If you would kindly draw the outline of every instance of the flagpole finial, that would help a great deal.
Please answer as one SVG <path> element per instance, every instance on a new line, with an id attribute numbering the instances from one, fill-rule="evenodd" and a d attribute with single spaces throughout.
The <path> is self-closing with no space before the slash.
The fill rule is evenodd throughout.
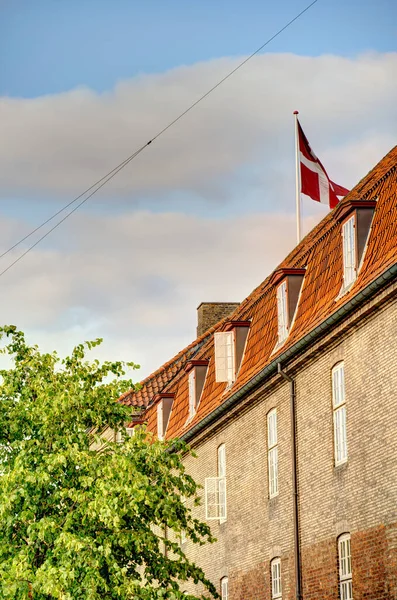
<path id="1" fill-rule="evenodd" d="M 296 110 L 292 113 L 295 115 L 298 115 L 299 113 L 300 112 Z"/>

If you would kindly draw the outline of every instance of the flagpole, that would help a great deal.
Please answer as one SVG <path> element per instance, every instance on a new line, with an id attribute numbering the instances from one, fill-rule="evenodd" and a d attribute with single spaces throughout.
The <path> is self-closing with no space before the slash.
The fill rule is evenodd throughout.
<path id="1" fill-rule="evenodd" d="M 297 234 L 297 243 L 301 242 L 301 189 L 300 166 L 300 151 L 299 142 L 298 119 L 299 111 L 294 111 L 295 127 L 295 142 L 296 164 L 296 212 Z"/>

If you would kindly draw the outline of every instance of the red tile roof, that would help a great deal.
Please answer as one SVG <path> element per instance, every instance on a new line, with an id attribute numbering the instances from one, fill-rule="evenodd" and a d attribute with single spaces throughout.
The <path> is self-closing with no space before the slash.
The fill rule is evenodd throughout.
<path id="1" fill-rule="evenodd" d="M 380 162 L 365 178 L 361 180 L 341 203 L 348 203 L 352 198 L 370 201 L 378 199 L 362 265 L 355 282 L 348 292 L 339 297 L 342 284 L 342 258 L 341 225 L 335 217 L 335 209 L 328 214 L 301 242 L 276 269 L 306 269 L 293 326 L 287 339 L 280 349 L 274 351 L 277 341 L 277 308 L 274 272 L 248 296 L 228 319 L 239 321 L 251 320 L 251 324 L 244 356 L 237 379 L 230 389 L 226 389 L 226 383 L 215 383 L 214 346 L 213 331 L 221 330 L 225 320 L 219 323 L 141 383 L 143 388 L 137 392 L 125 394 L 121 399 L 131 404 L 148 407 L 146 413 L 149 430 L 156 432 L 156 404 L 149 405 L 155 394 L 162 390 L 176 393 L 166 435 L 169 439 L 184 434 L 248 382 L 282 352 L 291 347 L 336 311 L 392 265 L 397 263 L 397 145 Z M 193 419 L 188 422 L 188 379 L 183 366 L 193 357 L 197 359 L 210 359 L 203 391 L 197 411 Z"/>

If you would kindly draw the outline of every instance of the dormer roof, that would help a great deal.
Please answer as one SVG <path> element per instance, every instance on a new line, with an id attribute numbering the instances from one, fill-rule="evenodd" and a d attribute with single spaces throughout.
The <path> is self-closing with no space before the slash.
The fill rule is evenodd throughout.
<path id="1" fill-rule="evenodd" d="M 333 212 L 334 219 L 339 222 L 344 220 L 356 210 L 361 209 L 374 209 L 376 206 L 376 200 L 353 199 L 349 199 L 344 202 L 339 203 Z"/>

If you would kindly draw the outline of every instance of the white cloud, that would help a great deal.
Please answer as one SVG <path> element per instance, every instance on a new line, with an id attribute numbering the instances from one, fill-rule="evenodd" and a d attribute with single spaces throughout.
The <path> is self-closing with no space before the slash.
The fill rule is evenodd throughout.
<path id="1" fill-rule="evenodd" d="M 317 153 L 334 148 L 345 157 L 344 144 L 353 144 L 362 138 L 379 147 L 384 154 L 393 143 L 396 125 L 397 53 L 385 54 L 368 54 L 352 59 L 333 56 L 306 57 L 284 54 L 277 55 L 267 54 L 256 57 L 167 132 L 112 181 L 109 188 L 115 193 L 127 196 L 172 190 L 196 190 L 211 198 L 211 188 L 219 186 L 219 177 L 233 177 L 243 164 L 271 165 L 275 168 L 292 154 L 292 111 L 298 107 Z M 38 192 L 75 194 L 93 183 L 161 129 L 234 67 L 238 60 L 225 58 L 176 69 L 157 75 L 143 75 L 121 83 L 111 92 L 98 94 L 86 89 L 32 99 L 0 99 L 0 119 L 3 129 L 2 138 L 8 140 L 0 148 L 0 183 L 3 194 L 16 193 L 34 194 Z M 368 169 L 379 156 L 374 151 L 363 153 Z M 361 171 L 351 173 L 350 184 L 356 180 Z"/>
<path id="2" fill-rule="evenodd" d="M 96 214 L 94 202 L 60 227 L 45 244 L 37 247 L 1 279 L 0 310 L 2 323 L 15 323 L 46 349 L 70 350 L 73 344 L 88 338 L 105 337 L 106 343 L 98 353 L 101 358 L 123 358 L 143 364 L 141 378 L 195 338 L 196 308 L 201 301 L 241 301 L 295 245 L 293 185 L 293 110 L 299 107 L 306 134 L 334 180 L 346 186 L 353 185 L 396 143 L 397 54 L 363 56 L 353 59 L 330 56 L 312 58 L 289 55 L 266 55 L 257 57 L 155 143 L 110 183 L 107 193 L 126 202 L 107 216 Z M 119 85 L 111 92 L 99 95 L 85 89 L 34 99 L 0 98 L 1 137 L 8 142 L 0 146 L 0 193 L 4 198 L 20 195 L 36 204 L 38 194 L 51 194 L 58 203 L 84 189 L 153 135 L 236 65 L 236 60 L 224 59 L 176 69 L 160 75 L 141 76 Z M 201 205 L 201 216 L 166 209 L 170 197 L 186 194 L 189 199 L 200 193 L 209 203 Z M 29 228 L 26 221 L 0 218 L 0 253 Z M 325 208 L 304 200 L 305 231 L 326 213 Z M 215 212 L 205 209 L 228 201 L 239 202 L 239 215 L 215 218 Z M 163 208 L 157 213 L 135 209 L 131 201 L 151 197 Z M 249 195 L 257 196 L 256 211 L 243 211 Z M 2 269 L 19 253 L 15 251 L 0 262 Z"/>
<path id="3" fill-rule="evenodd" d="M 0 296 L 0 311 L 3 323 L 14 323 L 29 333 L 32 340 L 40 342 L 46 348 L 66 352 L 75 343 L 98 336 L 105 337 L 107 344 L 100 353 L 101 357 L 127 359 L 142 363 L 144 375 L 195 338 L 196 308 L 201 301 L 241 301 L 260 282 L 294 245 L 294 220 L 291 216 L 262 214 L 218 220 L 178 214 L 137 212 L 132 214 L 112 217 L 97 217 L 82 213 L 79 219 L 69 222 L 59 234 L 59 249 L 36 249 L 2 278 L 3 292 Z M 65 240 L 73 241 L 67 250 L 63 249 Z"/>

